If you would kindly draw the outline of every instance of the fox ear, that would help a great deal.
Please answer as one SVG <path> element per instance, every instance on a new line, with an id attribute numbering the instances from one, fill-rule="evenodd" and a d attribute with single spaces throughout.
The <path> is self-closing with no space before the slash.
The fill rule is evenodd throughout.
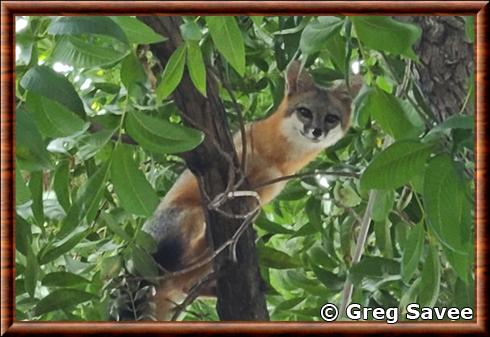
<path id="1" fill-rule="evenodd" d="M 363 79 L 361 75 L 355 75 L 350 77 L 350 82 L 348 88 L 344 80 L 341 81 L 333 86 L 330 90 L 335 97 L 344 102 L 349 103 L 356 97 L 363 85 Z"/>
<path id="2" fill-rule="evenodd" d="M 314 89 L 315 85 L 313 79 L 310 74 L 307 73 L 302 67 L 299 61 L 295 60 L 288 66 L 287 73 L 287 93 L 289 96 L 295 94 L 308 91 Z"/>

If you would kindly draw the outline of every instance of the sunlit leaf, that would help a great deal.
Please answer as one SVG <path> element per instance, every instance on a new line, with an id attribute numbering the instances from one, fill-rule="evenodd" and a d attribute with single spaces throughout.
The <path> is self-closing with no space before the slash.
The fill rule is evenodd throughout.
<path id="1" fill-rule="evenodd" d="M 328 43 L 329 39 L 339 32 L 344 22 L 342 19 L 334 16 L 325 16 L 314 19 L 307 24 L 301 35 L 300 46 L 301 51 L 305 54 L 312 54 L 323 49 L 328 49 Z"/>
<path id="2" fill-rule="evenodd" d="M 81 226 L 74 229 L 75 230 L 64 238 L 56 242 L 50 246 L 45 246 L 44 250 L 40 252 L 39 260 L 40 264 L 45 264 L 66 253 L 76 246 L 79 242 L 85 238 L 89 233 L 86 226 Z"/>
<path id="3" fill-rule="evenodd" d="M 121 144 L 116 147 L 113 154 L 111 169 L 111 179 L 114 185 L 114 189 L 119 199 L 122 206 L 128 211 L 136 215 L 143 216 L 150 216 L 153 212 L 158 204 L 159 200 L 155 192 L 146 179 L 144 175 L 139 169 L 136 163 L 132 157 L 133 152 L 127 147 Z"/>
<path id="4" fill-rule="evenodd" d="M 430 154 L 431 149 L 431 145 L 422 143 L 414 140 L 405 140 L 396 142 L 377 155 L 365 170 L 360 178 L 362 189 L 393 189 L 409 182 L 412 177 L 423 172 L 425 164 Z"/>
<path id="5" fill-rule="evenodd" d="M 63 208 L 67 212 L 71 205 L 69 190 L 69 181 L 70 177 L 69 170 L 69 165 L 68 161 L 61 161 L 58 165 L 54 174 L 54 179 L 53 188 L 56 194 L 58 201 Z"/>
<path id="6" fill-rule="evenodd" d="M 15 191 L 16 205 L 19 205 L 24 203 L 30 200 L 31 198 L 31 194 L 23 178 L 20 170 L 17 164 L 16 167 L 15 175 L 16 179 L 15 186 Z"/>
<path id="7" fill-rule="evenodd" d="M 372 49 L 386 51 L 398 55 L 402 55 L 414 59 L 417 57 L 412 49 L 413 44 L 421 37 L 421 28 L 415 25 L 407 23 L 403 23 L 386 16 L 353 16 L 349 18 L 353 23 L 357 35 L 362 44 Z"/>
<path id="8" fill-rule="evenodd" d="M 141 21 L 136 18 L 128 16 L 112 16 L 111 19 L 117 23 L 127 36 L 129 43 L 136 44 L 149 44 L 166 41 L 165 37 L 157 33 L 150 27 Z"/>
<path id="9" fill-rule="evenodd" d="M 245 51 L 243 39 L 235 17 L 229 16 L 206 16 L 205 18 L 212 38 L 215 45 L 218 50 L 236 71 L 243 77 L 245 70 Z"/>
<path id="10" fill-rule="evenodd" d="M 156 90 L 157 100 L 160 101 L 166 98 L 173 92 L 180 82 L 182 78 L 185 64 L 185 57 L 187 48 L 183 45 L 176 49 L 169 59 L 167 63 L 163 72 L 161 80 Z"/>
<path id="11" fill-rule="evenodd" d="M 102 46 L 84 41 L 82 38 L 71 36 L 66 36 L 59 40 L 50 57 L 52 61 L 56 61 L 82 68 L 100 67 L 101 66 L 110 65 L 120 61 L 128 54 L 128 50 L 121 51 L 115 48 Z"/>
<path id="12" fill-rule="evenodd" d="M 85 111 L 81 99 L 71 83 L 62 75 L 57 73 L 52 69 L 46 66 L 36 66 L 31 68 L 25 73 L 20 82 L 20 85 L 25 89 L 58 102 L 79 115 L 80 117 L 85 118 Z"/>
<path id="13" fill-rule="evenodd" d="M 176 153 L 188 151 L 193 149 L 203 141 L 204 137 L 203 133 L 197 130 L 171 123 L 163 119 L 154 117 L 141 112 L 133 111 L 128 113 L 126 124 L 126 128 L 129 134 L 144 148 L 150 151 L 158 153 Z"/>
<path id="14" fill-rule="evenodd" d="M 31 92 L 28 94 L 26 107 L 32 114 L 39 129 L 44 135 L 55 138 L 72 135 L 76 133 L 85 131 L 89 126 L 87 122 L 58 102 Z"/>
<path id="15" fill-rule="evenodd" d="M 187 44 L 187 65 L 189 72 L 190 77 L 192 81 L 202 95 L 206 96 L 206 70 L 201 51 L 197 43 L 190 41 Z"/>
<path id="16" fill-rule="evenodd" d="M 442 154 L 430 160 L 425 175 L 423 192 L 424 198 L 424 203 L 428 218 L 428 224 L 443 245 L 452 250 L 460 254 L 467 254 L 467 247 L 472 219 L 470 209 L 470 205 L 465 192 L 465 187 L 461 177 L 451 158 L 447 154 Z"/>
<path id="17" fill-rule="evenodd" d="M 119 25 L 107 17 L 101 16 L 62 16 L 52 21 L 47 30 L 49 34 L 58 35 L 70 35 L 93 34 L 106 35 L 114 38 L 124 43 L 129 43 L 126 35 Z"/>

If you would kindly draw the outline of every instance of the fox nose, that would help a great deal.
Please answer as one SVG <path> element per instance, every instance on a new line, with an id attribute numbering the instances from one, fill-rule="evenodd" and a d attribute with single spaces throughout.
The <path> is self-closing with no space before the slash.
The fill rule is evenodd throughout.
<path id="1" fill-rule="evenodd" d="M 321 136 L 323 132 L 322 131 L 322 130 L 318 128 L 314 128 L 316 129 L 313 129 L 312 133 L 314 137 L 315 136 L 317 138 Z"/>

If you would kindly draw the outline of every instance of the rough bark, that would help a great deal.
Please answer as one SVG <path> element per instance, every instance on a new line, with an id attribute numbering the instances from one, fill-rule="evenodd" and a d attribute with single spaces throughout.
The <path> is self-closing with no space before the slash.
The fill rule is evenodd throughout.
<path id="1" fill-rule="evenodd" d="M 442 121 L 448 117 L 459 113 L 463 106 L 468 92 L 469 77 L 473 71 L 474 59 L 473 45 L 467 41 L 465 30 L 465 22 L 463 17 L 453 16 L 411 16 L 402 19 L 419 25 L 422 29 L 422 35 L 420 41 L 413 47 L 421 63 L 415 63 L 415 69 L 418 75 L 417 82 L 438 122 Z"/>
<path id="2" fill-rule="evenodd" d="M 229 177 L 229 162 L 222 153 L 227 153 L 232 160 L 236 171 L 239 166 L 225 114 L 224 108 L 219 98 L 217 83 L 212 76 L 207 76 L 207 98 L 201 95 L 195 88 L 186 72 L 182 80 L 172 96 L 186 123 L 195 127 L 196 125 L 207 133 L 205 140 L 200 146 L 183 156 L 189 169 L 198 177 L 203 198 L 203 205 L 207 205 L 205 195 L 211 198 L 225 191 Z M 255 233 L 250 225 L 241 237 L 236 248 L 238 263 L 231 263 L 227 250 L 214 259 L 214 269 L 220 273 L 217 282 L 217 310 L 221 320 L 269 320 L 264 294 L 262 289 L 255 246 Z M 138 18 L 169 39 L 163 43 L 152 45 L 152 51 L 164 66 L 176 48 L 182 44 L 179 27 L 182 22 L 181 17 L 166 17 L 146 16 Z M 203 207 L 206 215 L 208 240 L 216 249 L 231 238 L 243 221 L 225 216 Z M 239 198 L 228 202 L 222 209 L 234 214 L 245 214 L 255 207 L 254 200 Z M 240 189 L 248 189 L 246 181 Z M 219 144 L 221 151 L 215 145 Z"/>

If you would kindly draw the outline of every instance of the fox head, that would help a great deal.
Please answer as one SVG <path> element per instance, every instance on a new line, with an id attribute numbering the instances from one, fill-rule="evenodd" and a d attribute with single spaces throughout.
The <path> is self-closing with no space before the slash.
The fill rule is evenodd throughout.
<path id="1" fill-rule="evenodd" d="M 354 77 L 349 90 L 343 81 L 329 88 L 323 88 L 316 86 L 310 74 L 302 70 L 299 61 L 294 61 L 287 70 L 287 104 L 282 129 L 284 135 L 291 141 L 298 142 L 307 147 L 325 148 L 334 144 L 346 134 L 350 122 L 351 106 L 352 100 L 357 94 L 363 84 L 359 77 Z"/>

